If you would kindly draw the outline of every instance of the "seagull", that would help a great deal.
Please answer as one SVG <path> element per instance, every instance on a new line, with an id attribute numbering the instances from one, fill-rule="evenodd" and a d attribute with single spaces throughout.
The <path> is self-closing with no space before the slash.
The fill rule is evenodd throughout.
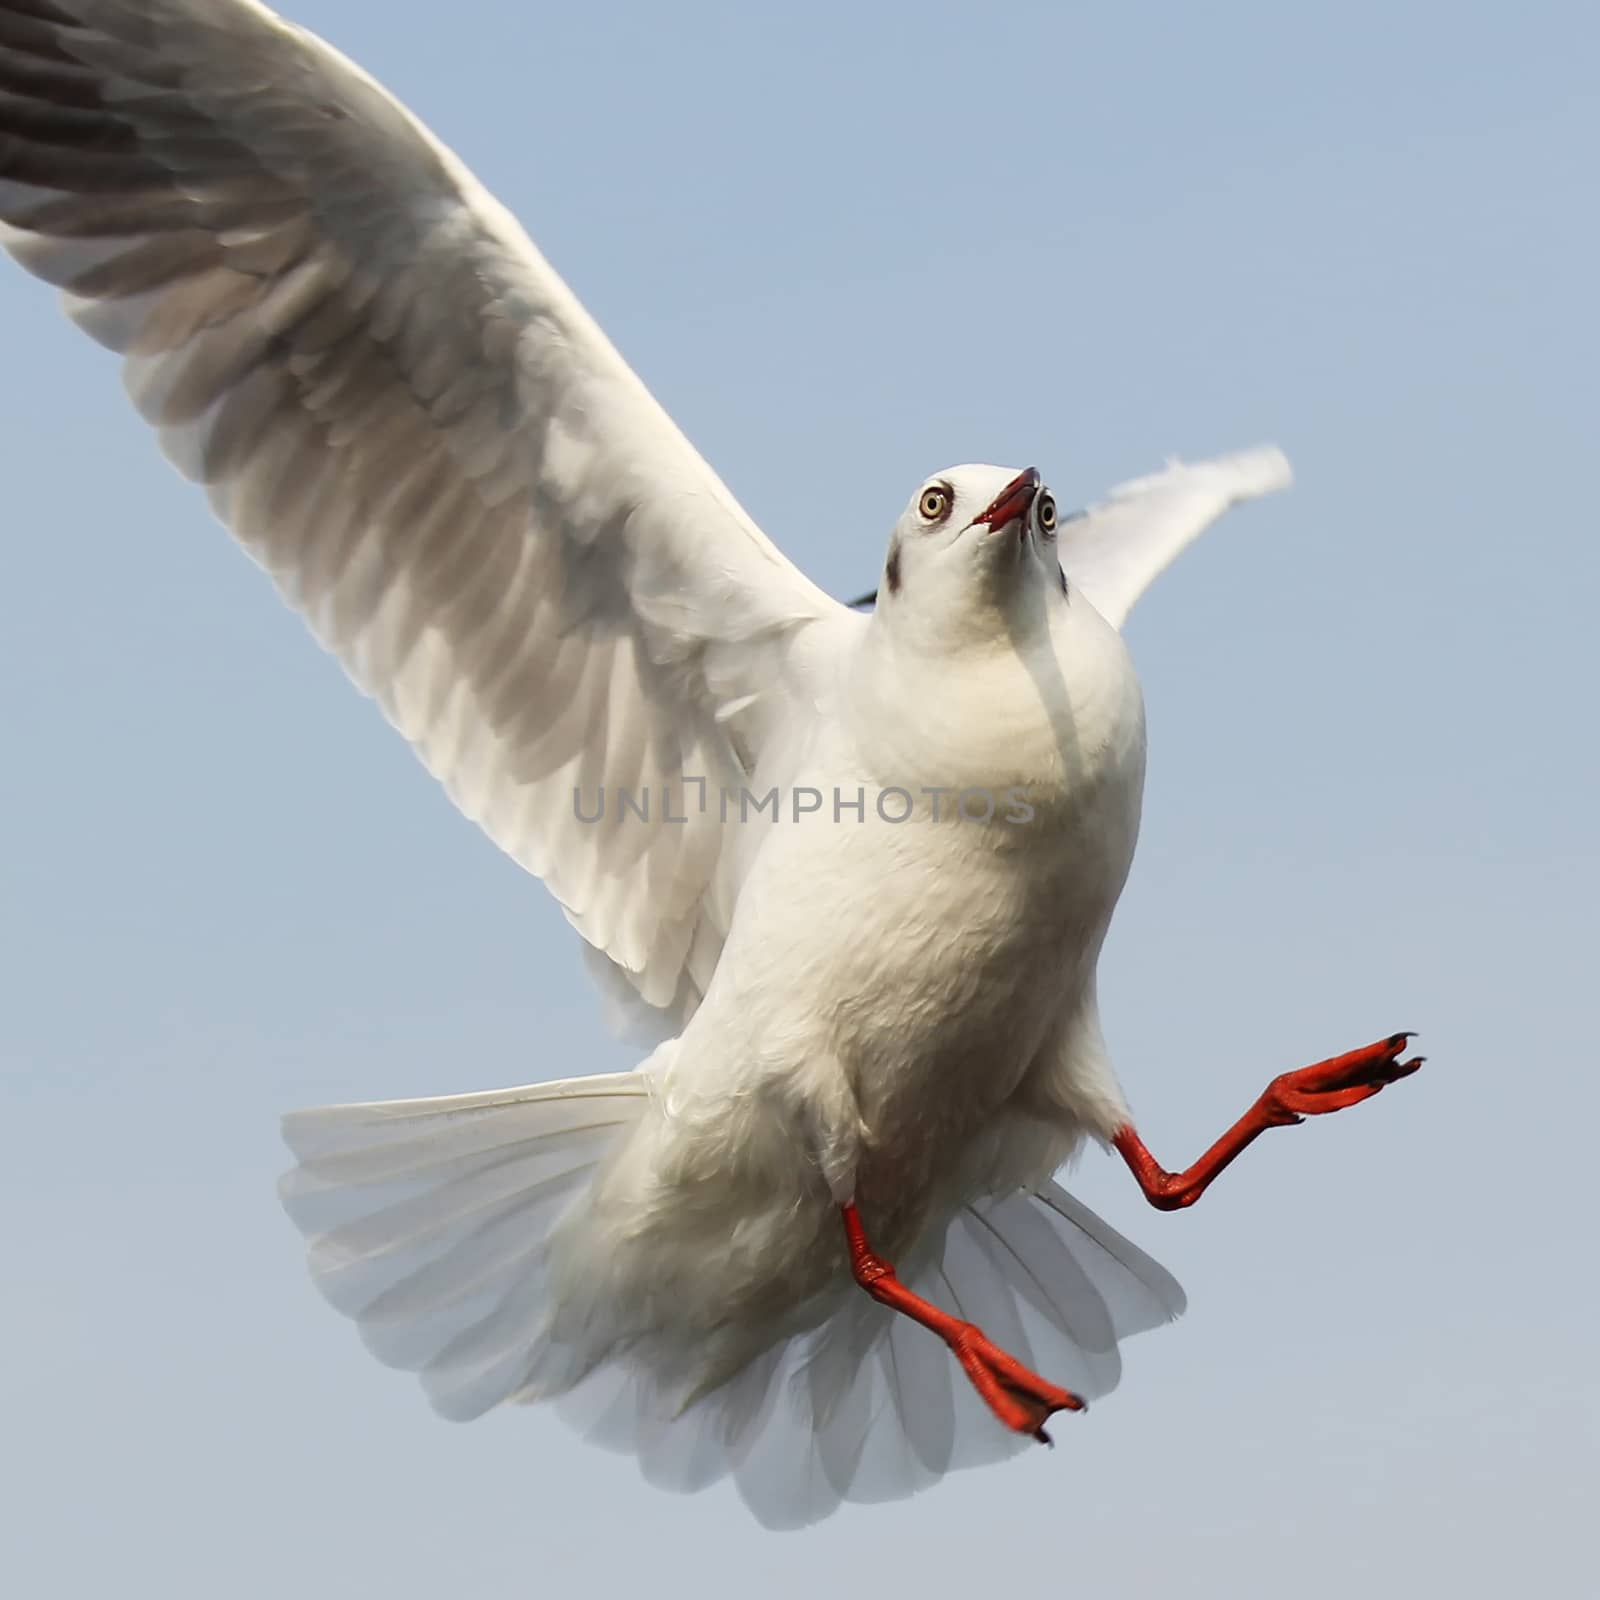
<path id="1" fill-rule="evenodd" d="M 290 1114 L 283 1202 L 308 1238 L 312 1279 L 381 1361 L 414 1372 L 438 1413 L 465 1420 L 507 1403 L 545 1402 L 600 1444 L 634 1453 L 651 1483 L 688 1491 L 728 1477 L 763 1524 L 797 1527 L 849 1500 L 887 1499 L 1028 1446 L 1118 1382 L 1120 1340 L 1178 1316 L 1184 1295 L 1168 1272 L 1059 1186 L 1054 1175 L 1086 1145 L 1116 1151 L 1156 1207 L 1184 1208 L 1261 1132 L 1353 1105 L 1418 1069 L 1404 1033 L 1275 1078 L 1245 1115 L 1187 1169 L 1162 1168 L 1142 1141 L 1109 1057 L 1095 1000 L 1097 959 L 1135 850 L 1145 769 L 1143 698 L 1120 630 L 1145 588 L 1227 508 L 1286 486 L 1288 463 L 1272 446 L 1162 469 L 1067 517 L 1035 468 L 956 465 L 919 483 L 891 530 L 871 607 L 841 605 L 800 574 L 735 502 L 508 214 L 410 113 L 343 55 L 252 0 L 0 0 L 0 241 L 24 268 L 61 288 L 76 323 L 122 357 L 128 392 L 171 459 L 473 822 L 553 893 L 604 991 L 653 1046 L 635 1071 Z"/>

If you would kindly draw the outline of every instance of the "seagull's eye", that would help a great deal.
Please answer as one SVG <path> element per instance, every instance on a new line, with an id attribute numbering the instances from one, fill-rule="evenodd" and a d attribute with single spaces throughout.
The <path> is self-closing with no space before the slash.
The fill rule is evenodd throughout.
<path id="1" fill-rule="evenodd" d="M 937 522 L 947 515 L 950 509 L 951 499 L 949 491 L 942 487 L 934 486 L 924 490 L 919 501 L 919 513 L 928 522 Z"/>
<path id="2" fill-rule="evenodd" d="M 1046 533 L 1054 532 L 1057 524 L 1057 510 L 1052 496 L 1046 491 L 1040 495 L 1037 502 L 1036 514 L 1039 526 Z"/>

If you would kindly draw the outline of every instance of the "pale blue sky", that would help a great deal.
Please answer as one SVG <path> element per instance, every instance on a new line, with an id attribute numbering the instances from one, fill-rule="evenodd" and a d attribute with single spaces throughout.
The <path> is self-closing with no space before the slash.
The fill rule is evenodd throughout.
<path id="1" fill-rule="evenodd" d="M 1073 1187 L 1175 1270 L 1191 1294 L 1187 1318 L 1128 1346 L 1122 1389 L 1058 1431 L 1059 1448 L 789 1537 L 762 1535 L 727 1489 L 674 1500 L 535 1412 L 446 1426 L 315 1297 L 275 1193 L 278 1112 L 318 1102 L 464 1090 L 630 1062 L 604 1035 L 571 938 L 547 897 L 464 822 L 159 458 L 98 352 L 18 270 L 0 272 L 6 576 L 0 595 L 5 852 L 0 862 L 0 1214 L 5 1215 L 0 1568 L 26 1597 L 725 1593 L 852 1594 L 889 1579 L 931 1595 L 1028 1587 L 1091 1596 L 1262 1596 L 1590 1594 L 1599 1412 L 1594 1287 L 1595 591 L 1597 12 L 1584 4 L 1093 5 L 406 5 L 300 0 L 294 11 L 398 91 L 510 206 L 755 516 L 823 584 L 844 595 L 874 582 L 888 527 L 921 476 L 955 460 L 1037 462 L 1067 504 L 1178 454 L 1279 440 L 1299 470 L 1295 492 L 1231 516 L 1150 594 L 1131 626 L 1153 731 L 1145 837 L 1102 970 L 1108 1035 L 1151 1146 L 1174 1166 L 1195 1156 L 1275 1072 L 1404 1026 L 1420 1029 L 1431 1066 L 1369 1106 L 1264 1140 L 1188 1215 L 1157 1215 L 1113 1162 L 1088 1157 Z"/>

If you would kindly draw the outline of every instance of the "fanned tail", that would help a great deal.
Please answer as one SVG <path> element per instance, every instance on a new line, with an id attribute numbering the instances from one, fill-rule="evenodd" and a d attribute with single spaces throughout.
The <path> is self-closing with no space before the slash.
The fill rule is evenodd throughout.
<path id="1" fill-rule="evenodd" d="M 464 1421 L 505 1402 L 545 1399 L 595 1443 L 635 1454 L 651 1483 L 685 1492 L 731 1476 L 758 1520 L 771 1527 L 797 1527 L 823 1518 L 843 1500 L 874 1501 L 911 1495 L 948 1472 L 1002 1459 L 1030 1445 L 997 1423 L 937 1337 L 843 1283 L 805 1333 L 783 1334 L 728 1381 L 686 1405 L 681 1373 L 664 1382 L 637 1345 L 609 1334 L 604 1265 L 581 1233 L 591 1184 L 624 1146 L 650 1102 L 645 1074 L 637 1071 L 479 1094 L 326 1108 L 288 1116 L 284 1134 L 300 1162 L 281 1183 L 286 1208 L 308 1237 L 312 1275 L 320 1291 L 356 1324 L 379 1360 L 417 1373 L 435 1410 Z M 1179 1316 L 1185 1297 L 1167 1272 L 1059 1187 L 982 1198 L 900 1264 L 905 1280 L 924 1296 L 978 1326 L 1019 1360 L 1089 1399 L 1109 1392 L 1120 1378 L 1119 1340 Z M 579 1273 L 551 1274 L 560 1238 L 576 1245 Z"/>

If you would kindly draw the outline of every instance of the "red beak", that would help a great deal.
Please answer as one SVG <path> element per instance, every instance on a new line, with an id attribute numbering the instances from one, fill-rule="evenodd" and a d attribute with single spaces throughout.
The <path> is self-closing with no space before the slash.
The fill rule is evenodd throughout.
<path id="1" fill-rule="evenodd" d="M 1026 517 L 1040 488 L 1040 475 L 1037 469 L 1030 467 L 1019 474 L 983 512 L 974 519 L 974 524 L 987 524 L 997 532 L 1013 520 Z"/>

